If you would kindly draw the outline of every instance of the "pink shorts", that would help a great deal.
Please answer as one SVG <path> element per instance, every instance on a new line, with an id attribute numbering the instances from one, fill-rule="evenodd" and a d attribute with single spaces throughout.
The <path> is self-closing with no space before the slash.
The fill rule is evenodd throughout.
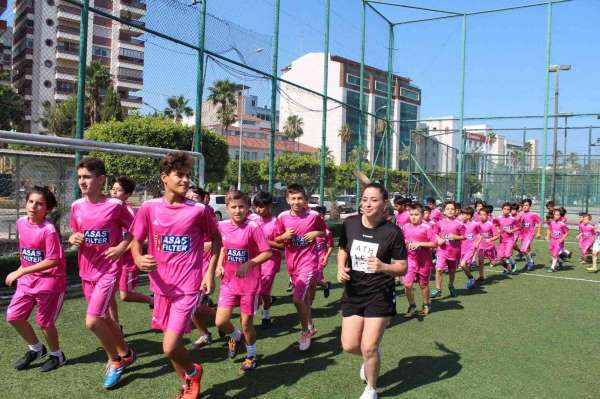
<path id="1" fill-rule="evenodd" d="M 579 242 L 579 247 L 582 255 L 587 255 L 591 254 L 592 251 L 593 241 L 583 241 Z"/>
<path id="2" fill-rule="evenodd" d="M 422 288 L 428 286 L 431 272 L 432 268 L 432 264 L 428 264 L 421 266 L 416 266 L 410 265 L 406 273 L 403 278 L 403 282 L 405 286 L 411 286 L 416 280 Z"/>
<path id="3" fill-rule="evenodd" d="M 440 270 L 452 272 L 456 271 L 457 267 L 458 267 L 459 261 L 457 260 L 453 260 L 449 259 L 443 254 L 438 254 L 436 260 L 436 264 L 435 266 L 436 270 Z"/>
<path id="4" fill-rule="evenodd" d="M 173 296 L 168 296 L 155 293 L 154 298 L 154 306 L 152 316 L 152 327 L 164 331 L 162 332 L 170 331 L 182 335 L 191 331 L 192 323 L 191 318 L 195 311 L 199 303 L 199 294 L 185 294 Z"/>
<path id="5" fill-rule="evenodd" d="M 288 270 L 290 277 L 292 281 L 293 288 L 292 293 L 295 300 L 303 301 L 308 293 L 309 289 L 316 281 L 316 276 L 317 274 L 313 268 L 303 268 L 299 270 Z"/>
<path id="6" fill-rule="evenodd" d="M 103 276 L 97 281 L 82 280 L 82 288 L 86 301 L 88 305 L 86 314 L 92 316 L 101 317 L 102 319 L 106 315 L 110 302 L 114 300 L 114 293 L 116 288 L 117 278 L 113 275 L 108 276 Z"/>
<path id="7" fill-rule="evenodd" d="M 137 267 L 131 268 L 123 268 L 120 274 L 119 281 L 119 292 L 129 292 L 134 291 L 137 284 L 138 277 L 139 271 Z"/>
<path id="8" fill-rule="evenodd" d="M 272 290 L 276 273 L 270 273 L 263 275 L 261 273 L 260 290 L 260 295 L 269 296 L 271 296 L 272 292 Z"/>
<path id="9" fill-rule="evenodd" d="M 492 262 L 495 262 L 497 259 L 497 254 L 496 249 L 497 248 L 493 247 L 489 249 L 480 249 L 479 252 L 479 259 L 482 261 L 486 258 Z"/>
<path id="10" fill-rule="evenodd" d="M 519 251 L 522 253 L 527 253 L 529 252 L 531 248 L 531 244 L 535 236 L 531 235 L 527 236 L 521 237 L 521 243 L 520 241 Z"/>
<path id="11" fill-rule="evenodd" d="M 221 284 L 218 302 L 218 307 L 229 308 L 234 308 L 239 306 L 240 312 L 246 315 L 254 315 L 258 308 L 260 295 L 259 293 L 249 294 L 240 294 L 235 292 L 226 285 Z"/>
<path id="12" fill-rule="evenodd" d="M 498 257 L 503 258 L 510 258 L 512 255 L 513 248 L 515 240 L 509 239 L 509 240 L 505 240 L 501 242 L 498 248 L 497 255 Z"/>
<path id="13" fill-rule="evenodd" d="M 564 250 L 564 243 L 560 243 L 556 240 L 551 239 L 549 243 L 549 247 L 550 253 L 552 257 L 558 257 Z"/>
<path id="14" fill-rule="evenodd" d="M 18 287 L 7 309 L 6 321 L 23 320 L 27 320 L 35 306 L 37 306 L 36 317 L 36 323 L 43 328 L 48 328 L 54 325 L 60 313 L 64 300 L 64 292 L 58 293 L 28 293 Z"/>
<path id="15" fill-rule="evenodd" d="M 469 249 L 471 250 L 461 252 L 461 257 L 460 261 L 463 262 L 468 265 L 469 264 L 473 261 L 474 258 L 476 253 L 476 249 L 474 248 Z"/>

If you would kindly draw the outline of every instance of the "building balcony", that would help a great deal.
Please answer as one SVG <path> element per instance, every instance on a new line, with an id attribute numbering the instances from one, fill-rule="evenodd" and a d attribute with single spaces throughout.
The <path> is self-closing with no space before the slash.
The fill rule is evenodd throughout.
<path id="1" fill-rule="evenodd" d="M 128 76 L 118 75 L 116 83 L 116 88 L 122 88 L 128 90 L 143 90 L 143 78 L 140 78 Z"/>
<path id="2" fill-rule="evenodd" d="M 67 67 L 57 66 L 55 70 L 55 78 L 58 80 L 76 81 L 77 79 L 78 73 L 78 69 L 76 68 L 71 68 Z"/>
<path id="3" fill-rule="evenodd" d="M 134 69 L 139 69 L 139 65 L 143 67 L 144 63 L 144 59 L 142 58 L 138 58 L 130 57 L 122 55 L 119 55 L 118 58 L 119 64 L 125 64 L 124 67 L 129 67 L 133 66 Z M 132 65 L 127 65 L 127 64 L 131 64 Z"/>
<path id="4" fill-rule="evenodd" d="M 62 19 L 72 21 L 80 21 L 81 15 L 81 11 L 79 7 L 72 6 L 64 4 L 62 4 L 57 7 L 57 15 L 58 19 Z"/>
<path id="5" fill-rule="evenodd" d="M 145 42 L 142 40 L 131 37 L 122 33 L 119 36 L 119 42 L 127 45 L 139 47 L 142 50 L 145 46 Z"/>
<path id="6" fill-rule="evenodd" d="M 79 41 L 80 35 L 80 30 L 78 27 L 68 26 L 63 24 L 59 24 L 57 28 L 57 38 L 60 39 L 65 39 L 75 41 Z"/>
<path id="7" fill-rule="evenodd" d="M 145 28 L 145 22 L 143 21 L 131 20 L 127 20 L 128 24 L 124 23 L 120 23 L 120 28 L 121 32 L 124 32 L 131 36 L 138 36 L 143 34 L 144 32 L 143 28 Z"/>
<path id="8" fill-rule="evenodd" d="M 60 59 L 72 61 L 79 62 L 79 49 L 61 47 L 57 47 L 56 50 L 57 59 Z"/>
<path id="9" fill-rule="evenodd" d="M 123 107 L 130 108 L 138 109 L 142 107 L 143 101 L 142 97 L 138 96 L 128 96 L 126 97 L 122 97 L 121 100 L 121 104 Z"/>
<path id="10" fill-rule="evenodd" d="M 120 8 L 121 17 L 132 18 L 136 18 L 143 17 L 146 13 L 146 5 L 145 1 L 135 0 L 120 0 Z"/>

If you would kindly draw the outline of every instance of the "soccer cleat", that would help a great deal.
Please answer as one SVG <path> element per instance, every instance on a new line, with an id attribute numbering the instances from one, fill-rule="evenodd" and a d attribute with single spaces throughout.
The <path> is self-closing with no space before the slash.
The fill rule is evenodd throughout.
<path id="1" fill-rule="evenodd" d="M 423 306 L 421 310 L 419 312 L 419 316 L 420 316 L 424 317 L 428 315 L 431 309 L 430 305 L 428 304 L 423 304 Z"/>
<path id="2" fill-rule="evenodd" d="M 592 266 L 593 267 L 589 267 L 585 269 L 587 272 L 591 273 L 595 273 L 599 270 L 597 268 Z"/>
<path id="3" fill-rule="evenodd" d="M 218 334 L 220 339 L 224 338 L 226 335 L 226 333 L 220 330 L 218 330 Z"/>
<path id="4" fill-rule="evenodd" d="M 327 281 L 325 285 L 325 287 L 323 291 L 324 297 L 324 298 L 328 298 L 330 295 L 331 286 L 332 286 L 331 282 Z"/>
<path id="5" fill-rule="evenodd" d="M 228 356 L 231 360 L 232 359 L 236 357 L 239 346 L 240 341 L 236 341 L 236 340 L 230 337 L 228 341 Z"/>
<path id="6" fill-rule="evenodd" d="M 555 269 L 551 267 L 547 269 L 547 273 L 552 273 L 556 272 L 556 269 Z"/>
<path id="7" fill-rule="evenodd" d="M 364 384 L 367 384 L 367 379 L 366 377 L 364 363 L 362 363 L 360 368 L 359 375 L 359 376 L 361 380 Z"/>
<path id="8" fill-rule="evenodd" d="M 475 279 L 472 277 L 468 279 L 466 285 L 466 289 L 470 289 L 468 290 L 475 288 Z"/>
<path id="9" fill-rule="evenodd" d="M 517 266 L 516 262 L 511 264 L 511 272 L 512 274 L 516 274 L 517 272 Z"/>
<path id="10" fill-rule="evenodd" d="M 270 329 L 272 325 L 272 322 L 270 318 L 263 318 L 261 322 L 261 329 L 266 330 L 266 329 Z"/>
<path id="11" fill-rule="evenodd" d="M 535 269 L 535 265 L 533 263 L 529 262 L 528 264 L 527 262 L 526 269 L 528 271 L 533 271 Z"/>
<path id="12" fill-rule="evenodd" d="M 43 372 L 47 372 L 58 368 L 62 366 L 66 363 L 66 358 L 63 352 L 62 351 L 60 356 L 57 356 L 50 354 L 48 358 L 40 367 L 40 371 Z"/>
<path id="13" fill-rule="evenodd" d="M 105 389 L 109 389 L 117 385 L 120 380 L 125 368 L 125 365 L 122 359 L 121 361 L 111 361 L 105 372 L 103 385 Z"/>
<path id="14" fill-rule="evenodd" d="M 378 395 L 375 389 L 374 389 L 367 385 L 365 388 L 365 389 L 359 399 L 378 399 Z"/>
<path id="15" fill-rule="evenodd" d="M 198 364 L 193 364 L 196 371 L 195 375 L 190 377 L 186 375 L 185 382 L 179 395 L 176 399 L 198 399 L 201 389 L 201 380 L 203 371 L 202 367 Z"/>
<path id="16" fill-rule="evenodd" d="M 450 296 L 454 298 L 458 296 L 458 294 L 457 290 L 452 286 L 447 287 L 449 288 Z"/>
<path id="17" fill-rule="evenodd" d="M 431 291 L 430 298 L 438 298 L 442 296 L 442 290 L 436 288 Z"/>
<path id="18" fill-rule="evenodd" d="M 412 318 L 417 312 L 416 305 L 414 304 L 410 304 L 412 305 L 409 305 L 408 309 L 404 315 L 405 318 Z"/>
<path id="19" fill-rule="evenodd" d="M 254 357 L 247 357 L 242 363 L 242 364 L 239 371 L 241 375 L 245 374 L 247 372 L 252 370 L 256 368 L 257 366 L 256 358 Z"/>
<path id="20" fill-rule="evenodd" d="M 302 333 L 298 341 L 299 345 L 299 350 L 301 351 L 305 351 L 309 349 L 311 345 L 311 341 L 312 335 L 310 331 L 307 331 Z"/>
<path id="21" fill-rule="evenodd" d="M 124 367 L 127 367 L 134 363 L 137 358 L 137 354 L 135 352 L 131 347 L 130 349 L 129 347 L 128 352 L 125 356 L 122 356 L 122 361 L 124 365 Z"/>
<path id="22" fill-rule="evenodd" d="M 202 335 L 194 342 L 192 347 L 195 349 L 199 349 L 209 345 L 212 343 L 212 337 L 211 333 L 207 333 Z"/>
<path id="23" fill-rule="evenodd" d="M 311 327 L 309 327 L 309 333 L 311 337 L 311 338 L 315 336 L 318 332 L 318 330 L 314 325 Z"/>
<path id="24" fill-rule="evenodd" d="M 46 347 L 42 344 L 42 349 L 37 352 L 32 350 L 28 350 L 22 358 L 15 362 L 14 367 L 17 370 L 23 370 L 29 367 L 29 365 L 35 361 L 44 357 L 47 355 L 47 351 Z"/>

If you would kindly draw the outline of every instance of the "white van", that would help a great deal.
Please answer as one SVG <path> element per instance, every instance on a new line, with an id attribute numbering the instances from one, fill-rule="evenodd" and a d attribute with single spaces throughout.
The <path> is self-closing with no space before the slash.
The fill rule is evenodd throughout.
<path id="1" fill-rule="evenodd" d="M 226 206 L 225 195 L 217 194 L 210 194 L 210 199 L 209 204 L 214 210 L 217 221 L 225 220 L 229 218 L 228 214 L 226 210 Z"/>

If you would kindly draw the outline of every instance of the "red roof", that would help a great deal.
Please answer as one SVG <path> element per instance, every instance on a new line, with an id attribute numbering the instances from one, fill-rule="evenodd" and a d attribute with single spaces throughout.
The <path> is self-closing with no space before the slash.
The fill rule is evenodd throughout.
<path id="1" fill-rule="evenodd" d="M 313 154 L 319 150 L 315 147 L 309 146 L 302 143 L 301 142 L 297 148 L 298 143 L 291 141 L 287 141 L 275 140 L 276 151 L 283 152 L 299 152 L 305 154 Z M 242 142 L 242 146 L 245 148 L 268 150 L 269 148 L 269 140 L 259 138 L 243 137 Z M 237 147 L 239 144 L 239 136 L 224 136 L 229 147 Z"/>

